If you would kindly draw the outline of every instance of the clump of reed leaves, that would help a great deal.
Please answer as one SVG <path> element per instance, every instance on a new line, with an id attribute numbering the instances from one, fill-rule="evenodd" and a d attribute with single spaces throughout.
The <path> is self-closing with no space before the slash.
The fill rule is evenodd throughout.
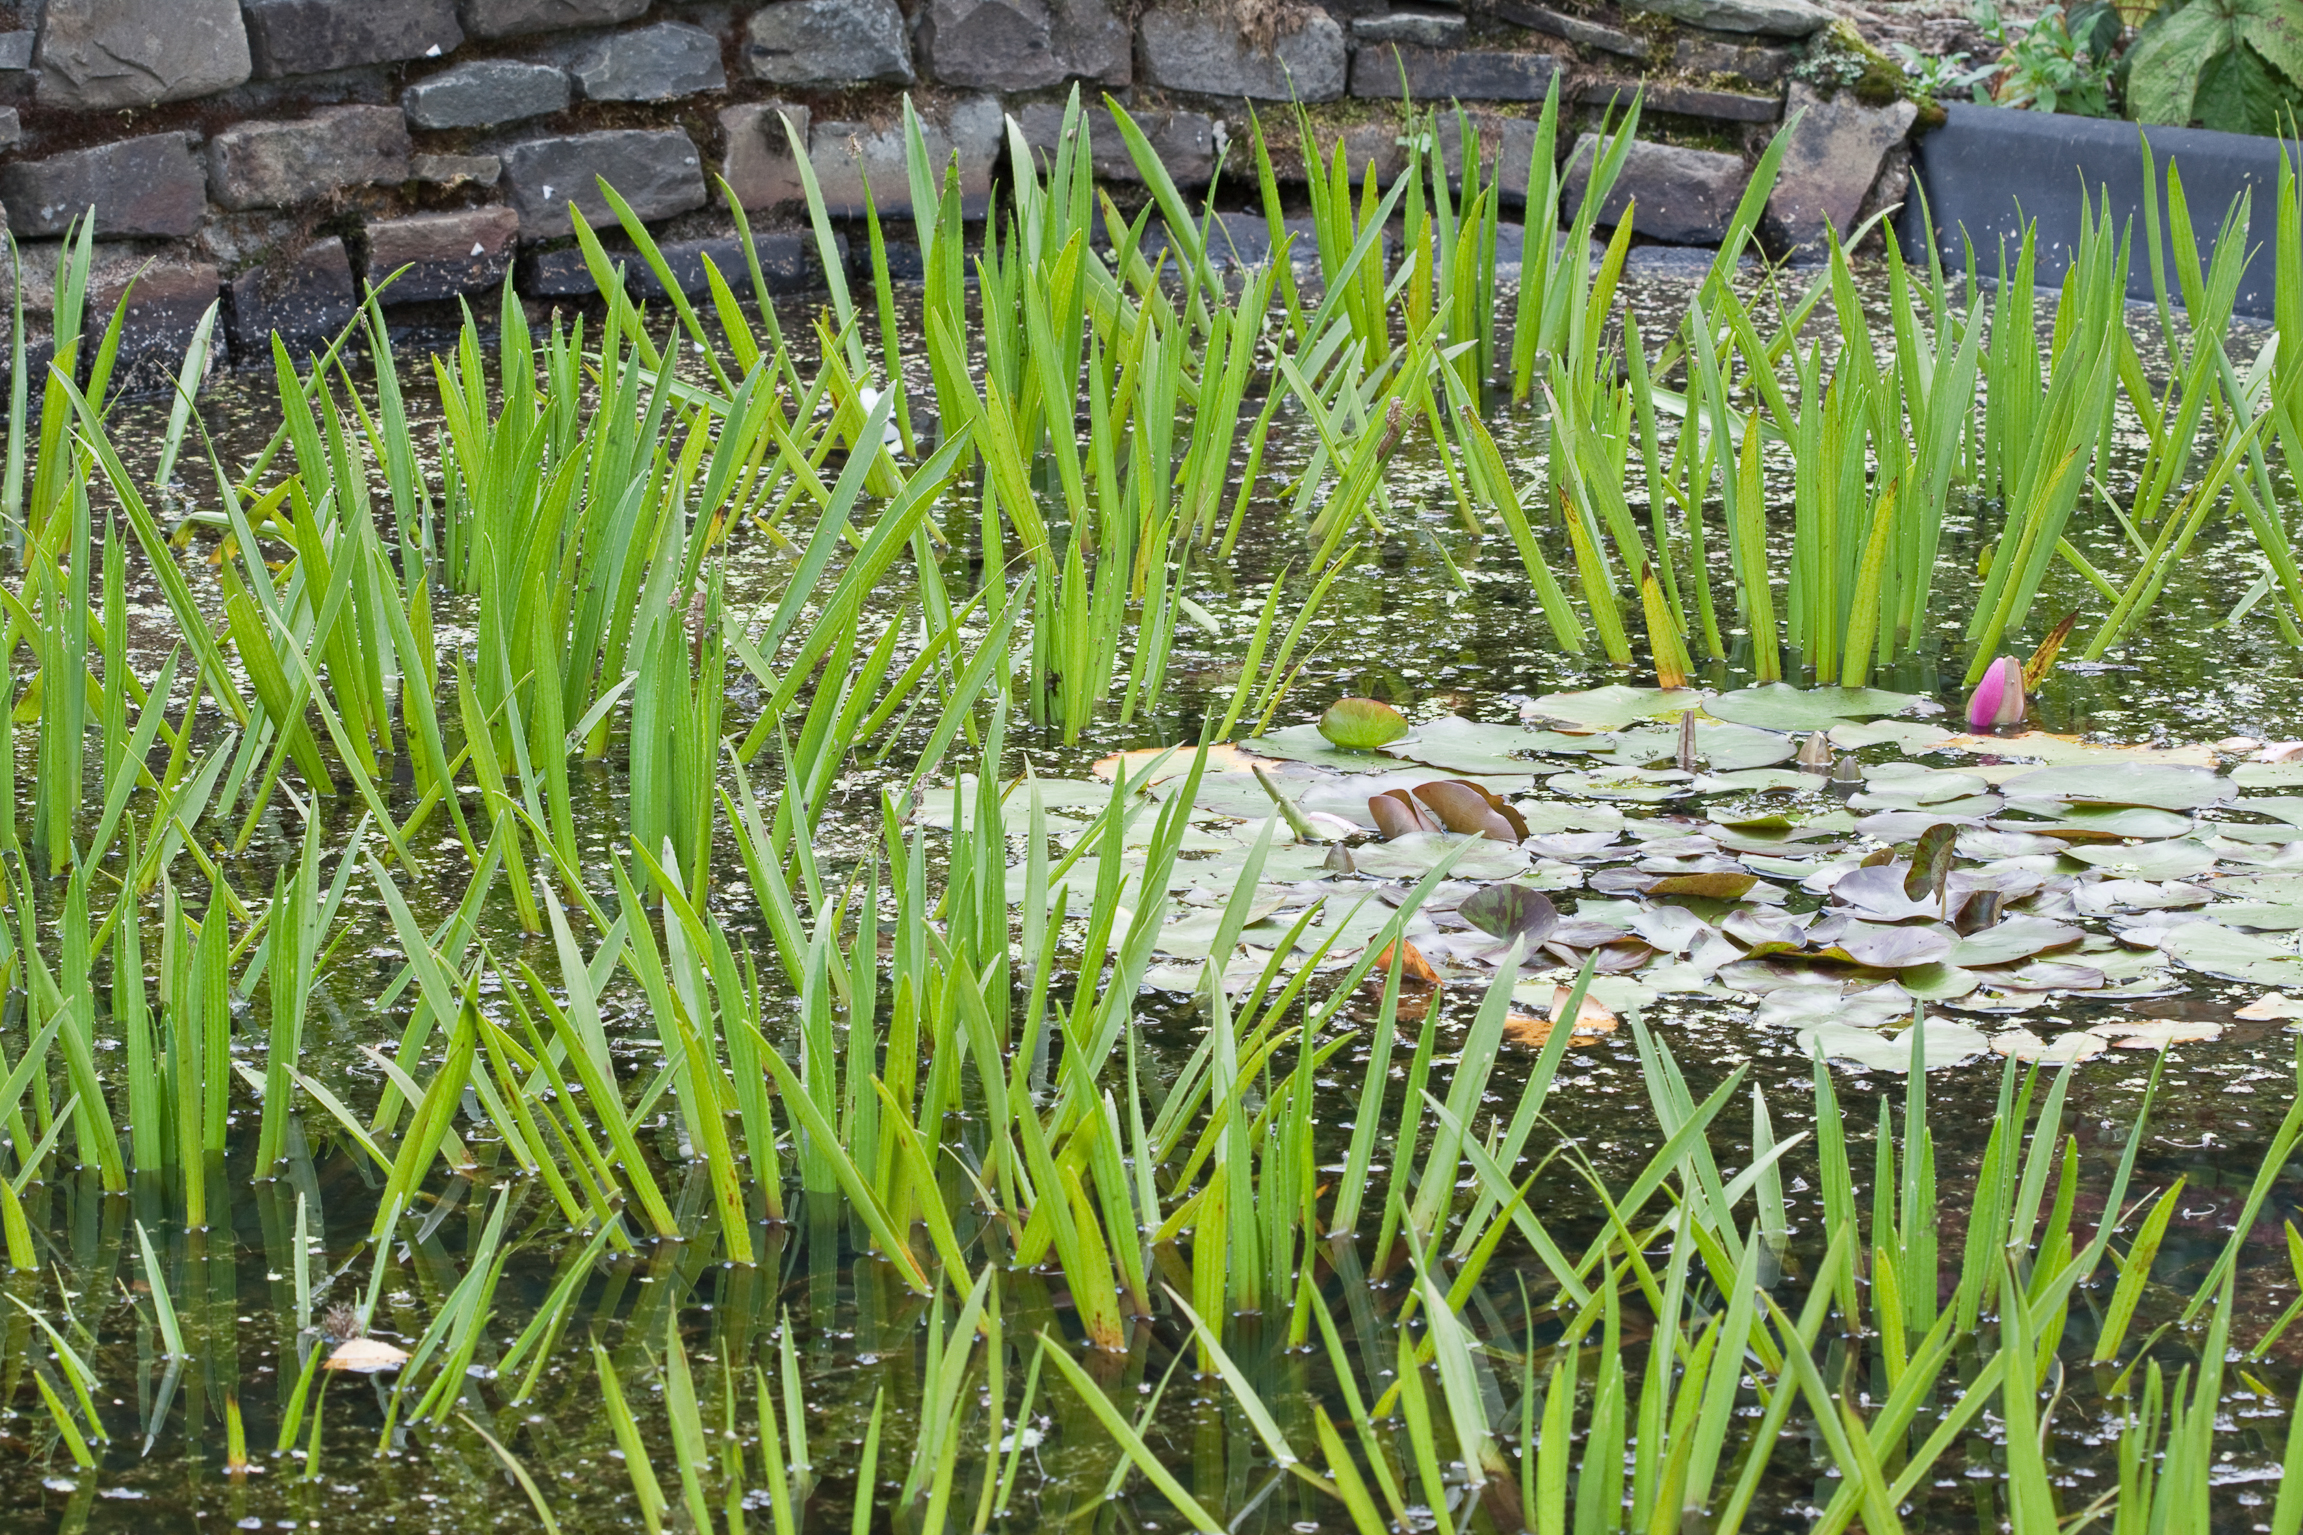
<path id="1" fill-rule="evenodd" d="M 2147 1093 L 2108 1180 L 2085 1176 L 2059 1076 L 2005 1070 L 1980 1166 L 1939 1161 L 1923 1071 L 1880 1112 L 1867 1169 L 1823 1065 L 1798 1136 L 1740 1066 L 1700 1093 L 1664 1035 L 1630 1020 L 1654 1151 L 1627 1178 L 1602 1172 L 1553 1100 L 1570 1030 L 1516 1062 L 1503 1043 L 1516 953 L 1477 1001 L 1403 1010 L 1404 927 L 1447 868 L 1404 890 L 1372 943 L 1224 984 L 1280 821 L 1268 822 L 1220 902 L 1194 1047 L 1157 1080 L 1140 994 L 1206 758 L 1186 744 L 1059 829 L 1010 736 L 1066 743 L 1160 717 L 1180 625 L 1229 632 L 1193 592 L 1271 499 L 1301 528 L 1308 557 L 1268 591 L 1204 741 L 1272 722 L 1337 575 L 1404 524 L 1385 467 L 1413 431 L 1435 444 L 1462 527 L 1511 540 L 1557 645 L 1630 666 L 1634 623 L 1667 684 L 1742 631 L 1754 675 L 1857 684 L 1931 640 L 1943 502 L 1968 486 L 2001 510 L 1967 634 L 1978 669 L 2021 628 L 2058 558 L 2109 603 L 2089 655 L 2130 637 L 2227 493 L 2266 554 L 2259 592 L 2303 612 L 2264 437 L 2296 468 L 2303 231 L 2291 175 L 2278 188 L 2281 342 L 2242 372 L 2222 352 L 2239 242 L 2199 270 L 2178 180 L 2168 182 L 2187 332 L 2160 306 L 2176 374 L 2154 392 L 2123 322 L 2125 235 L 2092 220 L 2040 350 L 2024 245 L 1992 301 L 1888 255 L 1893 347 L 1876 347 L 1844 247 L 1772 314 L 1734 280 L 1782 151 L 1771 147 L 1682 325 L 1655 348 L 1615 312 L 1629 223 L 1595 259 L 1590 236 L 1639 114 L 1609 120 L 1565 241 L 1556 93 L 1538 120 L 1508 347 L 1499 340 L 1502 169 L 1459 118 L 1451 173 L 1432 113 L 1402 109 L 1407 168 L 1384 187 L 1337 155 L 1311 170 L 1312 248 L 1296 258 L 1261 129 L 1248 139 L 1274 259 L 1219 271 L 1209 231 L 1123 108 L 1108 115 L 1149 196 L 1131 217 L 1096 182 L 1081 102 L 970 245 L 957 182 L 906 109 L 920 322 L 906 331 L 875 214 L 868 307 L 849 289 L 820 192 L 798 157 L 830 293 L 806 336 L 786 337 L 733 197 L 745 263 L 692 299 L 612 188 L 627 264 L 577 219 L 602 312 L 533 325 L 514 296 L 432 363 L 444 428 L 421 452 L 379 305 L 313 359 L 273 350 L 279 431 L 235 473 L 189 408 L 205 360 L 189 357 L 154 476 L 122 459 L 106 400 L 121 313 L 83 358 L 90 225 L 69 238 L 35 429 L 18 316 L 4 501 L 21 577 L 8 604 L 0 1073 L 0 1226 L 12 1275 L 0 1401 L 29 1414 L 43 1464 L 114 1468 L 176 1431 L 287 1500 L 413 1443 L 559 1525 L 581 1484 L 654 1529 L 798 1529 L 823 1502 L 922 1531 L 1088 1516 L 1123 1490 L 1211 1532 L 1252 1520 L 1383 1529 L 1739 1530 L 1831 1475 L 1821 1524 L 1883 1532 L 1992 1432 L 1973 1517 L 2029 1532 L 2208 1530 L 2247 1239 L 2303 1129 L 2289 1109 L 2219 1258 L 2182 1296 L 2152 1279 L 2180 1187 L 2132 1188 L 2156 1103 Z M 848 1437 L 814 1427 L 835 1319 L 903 1373 Z M 2079 1370 L 2117 1421 L 2117 1486 L 2083 1500 L 2054 1469 Z M 365 1080 L 308 1066 L 313 1004 L 358 985 Z M 329 1330 L 392 1333 L 407 1357 L 368 1398 L 328 1374 Z M 2135 559 L 2125 577 L 2089 566 L 2065 533 L 2084 501 L 2117 514 Z M 1523 480 L 1489 424 L 1496 399 L 1542 407 L 1546 472 Z M 171 649 L 138 675 L 126 600 L 132 571 L 156 586 Z M 2151 442 L 2125 507 L 2100 482 L 2121 408 Z M 1183 1368 L 1219 1403 L 1184 1452 L 1161 1405 Z M 738 541 L 774 550 L 775 590 L 749 604 L 730 595 Z M 1281 411 L 1311 428 L 1284 492 L 1264 458 Z M 269 1267 L 258 1289 L 226 1235 L 251 1202 Z M 127 1347 L 89 1308 L 129 1274 Z M 669 330 L 630 297 L 629 261 L 667 295 Z M 1766 467 L 1789 460 L 1791 516 L 1769 518 Z M 171 487 L 183 455 L 205 463 L 214 499 Z M 978 553 L 976 589 L 953 590 L 941 553 Z M 2303 1528 L 2303 1493 L 2281 1484 L 2272 1529 Z M 1838 348 L 1801 340 L 1828 299 Z M 275 1358 L 258 1401 L 242 1348 Z M 15 730 L 38 766 L 19 795 Z"/>

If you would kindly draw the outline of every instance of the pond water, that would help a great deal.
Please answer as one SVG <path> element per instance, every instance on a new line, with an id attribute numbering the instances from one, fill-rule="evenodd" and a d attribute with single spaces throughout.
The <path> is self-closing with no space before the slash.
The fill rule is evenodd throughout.
<path id="1" fill-rule="evenodd" d="M 181 1189 L 149 1177 L 108 1198 L 89 1170 L 29 1182 L 20 1196 L 43 1263 L 8 1280 L 0 1519 L 21 1530 L 335 1529 L 410 1532 L 534 1527 L 539 1515 L 494 1437 L 566 1530 L 641 1528 L 633 1480 L 602 1397 L 591 1341 L 612 1355 L 674 1513 L 688 1520 L 667 1411 L 666 1337 L 680 1338 L 710 1438 L 712 1516 L 775 1527 L 755 1402 L 804 1425 L 811 1526 L 848 1521 L 867 1432 L 878 1441 L 878 1527 L 1171 1529 L 1186 1521 L 1140 1473 L 1111 1498 L 1122 1452 L 1048 1368 L 1028 1419 L 1000 1428 L 978 1405 L 994 1389 L 1012 1417 L 1041 1331 L 1079 1341 L 1078 1305 L 1052 1267 L 998 1274 L 998 1337 L 959 1382 L 938 1379 L 933 1353 L 966 1296 L 908 1294 L 843 1194 L 789 1194 L 784 1221 L 757 1220 L 755 1265 L 722 1260 L 710 1183 L 668 1102 L 643 1126 L 643 1145 L 683 1226 L 704 1237 L 603 1253 L 483 1136 L 477 1177 L 426 1182 L 415 1217 L 381 1254 L 370 1240 L 384 1175 L 325 1112 L 302 1107 L 281 1176 L 257 1176 L 253 1100 L 235 1097 L 227 1157 L 207 1169 L 209 1228 L 185 1230 Z M 1459 520 L 1437 447 L 1418 431 L 1387 466 L 1387 528 L 1327 590 L 1272 729 L 1306 725 L 1340 695 L 1387 700 L 1420 732 L 1449 716 L 1491 726 L 1558 726 L 1558 695 L 1644 681 L 1553 646 L 1510 539 Z M 2222 1252 L 2294 1090 L 2295 1041 L 2282 1018 L 2233 1019 L 2265 989 L 2118 939 L 2149 906 L 2059 909 L 2108 965 L 2092 984 L 1970 993 L 1929 1007 L 1986 1034 L 2213 1024 L 2165 1054 L 2128 1201 L 2185 1179 L 2133 1337 L 2171 1320 Z M 2137 634 L 2098 665 L 2060 664 L 2035 693 L 2029 730 L 2171 750 L 2303 734 L 2303 671 L 2265 604 L 2225 623 L 2259 568 L 2246 526 L 2214 519 Z M 2025 756 L 1882 739 L 1841 750 L 1871 781 L 1664 783 L 1669 797 L 1621 798 L 1636 777 L 1518 790 L 1528 806 L 1562 807 L 1530 872 L 1569 921 L 1629 924 L 1660 908 L 1718 927 L 1736 903 L 1593 885 L 1605 869 L 1718 854 L 1684 839 L 1781 813 L 1858 838 L 1852 818 L 1894 808 L 1895 763 L 1983 771 L 1994 790 Z M 1226 709 L 1270 582 L 1300 574 L 1311 553 L 1281 494 L 1316 440 L 1300 413 L 1281 412 L 1233 556 L 1193 567 L 1182 588 L 1208 619 L 1178 627 L 1168 693 L 1124 728 L 1105 710 L 1073 743 L 1015 713 L 996 772 L 1077 785 L 1110 753 L 1189 742 Z M 1162 1297 L 1119 1356 L 1084 1357 L 1177 1481 L 1237 1530 L 1350 1528 L 1344 1505 L 1283 1469 L 1223 1381 L 1196 1368 L 1190 1324 Z M 1768 1015 L 1769 992 L 1704 978 L 1658 990 L 1632 971 L 1595 982 L 1616 1014 L 1637 1012 L 1700 1104 L 1740 1069 L 1745 1084 L 1709 1133 L 1724 1176 L 1750 1161 L 1749 1088 L 1762 1088 L 1777 1139 L 1817 1129 L 1813 1065 L 1798 1033 L 1854 1006 L 1836 989 L 1808 1015 Z M 1572 1146 L 1537 1178 L 1527 1204 L 1570 1254 L 1607 1229 L 1586 1173 L 1619 1194 L 1664 1144 L 1629 1021 L 1565 1054 L 1529 1155 Z M 388 911 L 368 878 L 354 877 L 311 991 L 299 1068 L 367 1119 L 419 988 L 388 989 L 406 959 Z M 319 1375 L 292 1447 L 275 1451 L 330 1308 L 376 1294 L 371 1334 L 412 1347 L 469 1274 L 500 1219 L 503 1262 L 458 1400 L 417 1426 L 386 1375 Z M 1464 1301 L 1495 1423 L 1517 1429 L 1525 1363 L 1542 1372 L 1563 1326 L 1543 1259 L 1512 1230 Z M 2299 1363 L 2295 1338 L 2225 1376 L 2214 1495 L 2219 1529 L 2265 1528 Z M 2076 1301 L 2060 1349 L 2066 1397 L 2045 1441 L 2067 1514 L 2120 1484 L 2112 1372 L 2085 1365 L 2111 1291 L 2109 1273 Z M 2001 1057 L 1986 1052 L 1925 1076 L 1946 1304 L 2002 1085 Z M 1959 728 L 1965 623 L 1996 510 L 1961 491 L 1944 511 L 1935 636 L 1871 685 L 1941 703 Z M 2113 1047 L 2069 1070 L 2061 1126 L 2079 1148 L 2075 1231 L 2092 1233 L 2157 1055 Z M 1317 1247 L 1313 1276 L 1369 1389 L 1394 1383 L 1408 1270 L 1365 1271 L 1382 1200 L 1370 1195 L 1358 1235 Z M 1315 1403 L 1344 1419 L 1332 1357 L 1274 1307 L 1225 1331 L 1232 1360 L 1303 1445 Z M 1905 1506 L 1911 1528 L 1997 1529 L 2008 1457 L 1996 1415 L 1975 1423 Z M 1188 1071 L 1208 1023 L 1185 957 L 1169 957 L 1136 1004 L 1145 1113 Z M 836 885 L 880 846 L 879 791 L 901 787 L 930 720 L 835 787 L 814 855 Z M 1766 1258 L 1769 1289 L 1793 1312 L 1824 1259 L 1824 1174 L 1811 1137 L 1779 1161 L 1786 1231 Z M 1339 1013 L 1311 1127 L 1321 1190 L 1347 1174 L 1375 1007 Z M 1431 1004 L 1430 1092 L 1445 1100 L 1487 985 L 1460 917 L 1419 936 L 1451 976 Z M 2280 877 L 2292 801 L 2270 785 L 2198 809 L 2223 875 Z M 2243 1251 L 2233 1338 L 2252 1347 L 2295 1293 L 2278 1233 L 2303 1191 L 2279 1180 Z M 1813 1432 L 1778 1444 L 1747 1527 L 1806 1530 L 1837 1488 L 1829 1447 Z M 589 884 L 607 902 L 629 787 L 620 747 L 574 768 L 570 791 Z M 67 1394 L 33 1310 L 75 1338 L 108 1439 L 83 1469 L 59 1446 L 31 1376 Z M 278 422 L 269 380 L 236 375 L 203 394 L 198 413 L 230 465 L 250 461 Z M 1883 1099 L 1906 1120 L 1904 1075 L 1842 1063 L 1832 1069 L 1849 1155 L 1867 1192 Z M 728 550 L 723 616 L 761 614 L 783 594 L 792 560 L 773 540 L 739 528 Z M 428 932 L 454 915 L 470 869 L 442 827 L 396 879 Z M 301 833 L 276 809 L 240 853 L 206 833 L 225 878 L 251 900 L 293 866 Z M 619 1070 L 645 1081 L 661 1056 L 644 990 L 618 975 L 599 1002 Z M 559 962 L 499 888 L 475 925 L 496 977 Z M 775 939 L 742 877 L 722 875 L 709 910 L 764 963 Z M 173 624 L 140 562 L 128 591 L 139 673 L 156 669 Z M 425 344 L 402 340 L 400 381 L 426 450 L 442 422 Z M 1547 452 L 1533 412 L 1498 408 L 1491 420 L 1505 459 L 1534 480 Z M 1481 1121 L 1508 1119 L 1539 1053 L 1507 1045 L 1480 1099 Z M 132 400 L 110 422 L 133 471 L 146 473 L 166 408 Z M 1689 286 L 1647 278 L 1623 295 L 1654 335 L 1677 323 Z M 1837 1384 L 1885 1393 L 1875 1360 L 1828 1333 L 1819 1357 Z M 914 1464 L 921 1423 L 956 1403 L 967 1423 L 953 1462 Z M 2083 515 L 2068 536 L 2102 569 L 2132 555 L 2113 517 Z M 2034 625 L 2102 599 L 2060 562 L 2041 593 Z M 941 555 L 941 583 L 962 599 L 984 579 L 980 546 L 963 533 Z M 918 597 L 918 574 L 900 563 L 859 621 L 868 636 Z M 363 810 L 350 794 L 316 801 L 332 874 Z M 204 606 L 221 609 L 211 529 L 193 532 L 182 561 Z M 974 1261 L 984 1219 L 954 1157 L 941 1171 Z M 731 660 L 726 730 L 751 728 L 763 689 Z M 1754 682 L 1746 644 L 1691 680 L 1723 694 Z M 1271 763 L 1295 792 L 1352 798 L 1318 763 Z M 2141 842 L 2128 877 L 2155 887 L 2204 875 L 2182 858 L 2155 866 Z M 1779 872 L 1777 911 L 1821 913 L 1827 889 Z M 141 1240 L 149 1239 L 188 1357 L 172 1359 Z M 470 609 L 442 598 L 435 615 L 441 647 L 470 645 Z M 1216 830 L 1194 856 L 1236 871 L 1242 839 Z M 1611 772 L 1670 757 L 1617 732 Z M 510 1369 L 503 1356 L 548 1307 L 561 1321 Z M 1154 1280 L 1193 1294 L 1190 1260 L 1165 1247 Z M 1389 1075 L 1404 1080 L 1420 1032 L 1404 1011 Z M 184 472 L 178 513 L 214 509 L 214 487 Z M 1071 994 L 1078 933 L 1059 949 L 1051 995 Z M 12 1062 L 24 1046 L 20 990 L 0 1027 Z M 2197 1336 L 2173 1328 L 2149 1346 L 2188 1364 Z M 771 975 L 766 1013 L 797 1029 L 796 1004 Z M 1320 878 L 1326 850 L 1297 847 L 1289 878 Z M 723 819 L 714 867 L 739 871 L 743 850 Z M 418 797 L 404 770 L 384 790 L 401 817 Z M 1365 1172 L 1380 1181 L 1396 1158 L 1386 1129 Z M 232 1047 L 261 1073 L 261 1036 L 248 1026 Z M 1946 1394 L 1980 1370 L 1981 1354 L 1954 1362 Z M 983 1149 L 969 1109 L 945 1133 Z M 1528 972 L 1547 996 L 1557 961 L 1539 955 Z M 939 776 L 980 766 L 963 741 Z M 1621 1343 L 1635 1361 L 1646 1337 L 1627 1317 Z M 37 896 L 50 922 L 65 888 L 53 881 Z M 231 1467 L 234 1418 L 249 1464 Z"/>

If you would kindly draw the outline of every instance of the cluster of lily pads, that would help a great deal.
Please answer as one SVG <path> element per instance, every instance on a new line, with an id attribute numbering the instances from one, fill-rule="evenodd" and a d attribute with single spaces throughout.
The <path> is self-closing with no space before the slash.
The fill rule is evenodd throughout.
<path id="1" fill-rule="evenodd" d="M 1717 694 L 1618 685 L 1524 700 L 1521 724 L 1481 723 L 1450 715 L 1412 726 L 1382 703 L 1343 699 L 1322 718 L 1218 749 L 1197 783 L 1194 832 L 1172 874 L 1152 985 L 1192 990 L 1252 845 L 1270 838 L 1242 946 L 1219 966 L 1229 987 L 1246 988 L 1273 965 L 1348 963 L 1427 875 L 1447 864 L 1403 930 L 1419 975 L 1487 978 L 1515 940 L 1532 958 L 1573 970 L 1595 955 L 1599 1016 L 1681 994 L 1744 1004 L 1759 1028 L 1789 1030 L 1799 1050 L 1876 1071 L 1945 1067 L 1992 1052 L 2051 1062 L 2216 1037 L 2218 1023 L 2155 1018 L 2120 1007 L 2189 991 L 2187 972 L 2303 995 L 2303 797 L 2266 792 L 2303 785 L 2303 764 L 2245 741 L 2177 748 L 2106 745 L 2046 734 L 1958 734 L 1932 721 L 1942 706 L 1921 696 L 1879 690 L 1764 686 Z M 1102 785 L 1038 781 L 1053 826 L 1102 804 Z M 1555 994 L 1559 974 L 1529 969 L 1514 995 L 1541 1012 Z M 2062 999 L 2090 1002 L 2087 1024 L 2063 1028 Z M 2253 1003 L 2255 1017 L 2303 1012 L 2274 995 Z M 1151 795 L 1176 793 L 1188 779 L 1173 767 Z"/>

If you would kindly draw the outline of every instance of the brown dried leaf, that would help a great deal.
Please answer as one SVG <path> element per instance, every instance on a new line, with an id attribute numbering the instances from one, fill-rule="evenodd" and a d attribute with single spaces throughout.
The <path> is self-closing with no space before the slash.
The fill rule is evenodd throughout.
<path id="1" fill-rule="evenodd" d="M 1434 968 L 1413 944 L 1403 942 L 1402 986 L 1435 987 L 1440 983 L 1440 977 Z M 1376 955 L 1369 977 L 1372 981 L 1388 975 L 1393 958 L 1392 946 L 1387 946 Z"/>

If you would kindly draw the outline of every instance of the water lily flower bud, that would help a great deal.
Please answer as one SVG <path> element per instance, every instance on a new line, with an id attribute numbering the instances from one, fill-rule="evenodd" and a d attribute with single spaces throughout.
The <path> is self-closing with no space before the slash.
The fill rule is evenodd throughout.
<path id="1" fill-rule="evenodd" d="M 2026 712 L 2022 663 L 2013 657 L 2001 657 L 1991 664 L 1968 702 L 1967 717 L 1971 730 L 1980 733 L 2023 722 Z"/>
<path id="2" fill-rule="evenodd" d="M 1828 772 L 1833 764 L 1834 754 L 1827 732 L 1819 730 L 1810 734 L 1802 743 L 1796 757 L 1797 764 L 1803 770 L 1814 772 Z"/>

